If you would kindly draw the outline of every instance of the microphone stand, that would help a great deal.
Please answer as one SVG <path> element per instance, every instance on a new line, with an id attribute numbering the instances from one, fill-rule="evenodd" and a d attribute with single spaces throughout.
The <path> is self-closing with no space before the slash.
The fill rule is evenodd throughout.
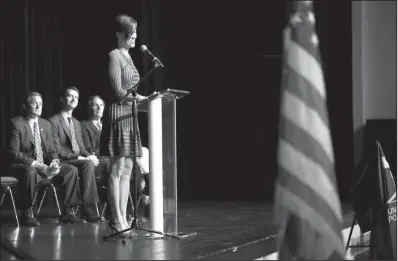
<path id="1" fill-rule="evenodd" d="M 135 231 L 140 230 L 149 232 L 169 237 L 176 239 L 180 239 L 180 237 L 173 235 L 154 230 L 144 228 L 140 227 L 138 223 L 137 212 L 137 198 L 137 194 L 138 182 L 136 172 L 137 167 L 136 155 L 137 131 L 138 122 L 137 115 L 137 90 L 139 85 L 148 78 L 148 77 L 154 70 L 160 66 L 156 61 L 154 66 L 150 71 L 133 86 L 129 89 L 123 98 L 121 99 L 120 103 L 122 103 L 126 100 L 128 95 L 132 92 L 133 100 L 132 108 L 133 122 L 133 135 L 134 139 L 133 144 L 133 149 L 134 153 L 133 158 L 133 165 L 132 172 L 134 183 L 135 196 L 133 200 L 134 211 L 133 215 L 133 219 L 130 228 L 119 231 L 103 237 L 104 241 L 111 237 L 116 236 L 127 231 L 131 232 L 122 240 L 123 244 L 126 244 L 127 240 Z"/>

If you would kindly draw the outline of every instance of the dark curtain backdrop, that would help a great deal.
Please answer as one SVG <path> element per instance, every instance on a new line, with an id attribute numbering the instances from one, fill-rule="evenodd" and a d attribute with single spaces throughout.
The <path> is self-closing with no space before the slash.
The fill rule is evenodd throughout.
<path id="1" fill-rule="evenodd" d="M 63 63 L 63 47 L 61 27 L 61 15 L 60 10 L 53 1 L 43 1 L 43 4 L 39 6 L 32 6 L 30 2 L 15 1 L 11 2 L 2 1 L 1 8 L 1 27 L 0 46 L 1 68 L 0 74 L 1 84 L 1 96 L 2 110 L 1 125 L 3 130 L 7 127 L 8 118 L 20 114 L 21 110 L 21 101 L 25 93 L 32 91 L 37 91 L 44 94 L 44 115 L 58 108 L 58 103 L 52 98 L 59 95 L 59 91 L 63 86 L 63 79 L 65 73 Z M 1 142 L 3 150 L 7 141 L 6 132 L 1 131 Z"/>
<path id="2" fill-rule="evenodd" d="M 1 127 L 1 147 L 4 152 L 7 143 L 6 130 L 8 119 L 20 113 L 21 99 L 26 92 L 35 90 L 44 94 L 44 117 L 49 117 L 59 109 L 59 98 L 63 87 L 74 84 L 81 90 L 80 104 L 74 115 L 80 119 L 86 118 L 87 98 L 94 94 L 106 95 L 108 88 L 106 81 L 106 54 L 115 46 L 115 33 L 112 27 L 116 14 L 127 13 L 139 21 L 137 46 L 144 44 L 164 62 L 166 68 L 158 69 L 140 88 L 140 93 L 146 94 L 166 88 L 187 90 L 192 93 L 178 102 L 178 182 L 180 199 L 253 200 L 271 199 L 276 175 L 276 153 L 280 90 L 282 42 L 282 30 L 286 19 L 284 1 L 265 1 L 261 0 L 241 1 L 126 0 L 110 1 L 64 1 L 58 0 L 24 1 L 1 1 L 1 31 L 0 42 L 1 68 L 0 72 L 2 108 Z M 352 171 L 352 103 L 351 62 L 351 3 L 334 3 L 330 1 L 315 1 L 315 12 L 328 94 L 328 103 L 336 160 L 336 170 L 341 197 L 345 199 L 349 188 Z M 152 62 L 136 48 L 130 52 L 141 74 L 146 74 Z M 145 114 L 140 114 L 141 132 L 147 146 L 147 125 Z"/>

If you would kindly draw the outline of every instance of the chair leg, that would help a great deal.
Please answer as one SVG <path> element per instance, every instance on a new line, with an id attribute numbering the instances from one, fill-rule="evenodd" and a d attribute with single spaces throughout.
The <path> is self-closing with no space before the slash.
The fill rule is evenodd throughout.
<path id="1" fill-rule="evenodd" d="M 7 190 L 5 190 L 2 195 L 1 202 L 0 203 L 0 207 L 2 205 L 5 197 L 6 191 Z"/>
<path id="2" fill-rule="evenodd" d="M 141 195 L 140 195 L 137 202 L 137 208 L 138 210 L 142 197 Z"/>
<path id="3" fill-rule="evenodd" d="M 51 185 L 51 186 L 53 190 L 54 195 L 56 202 L 57 207 L 59 215 L 60 217 L 61 215 L 61 211 L 59 203 L 57 194 L 55 186 L 52 184 Z"/>
<path id="4" fill-rule="evenodd" d="M 96 210 L 98 217 L 100 215 L 98 206 L 98 202 L 97 201 L 95 207 L 96 205 Z"/>
<path id="5" fill-rule="evenodd" d="M 101 216 L 101 220 L 106 220 L 104 216 L 106 208 L 107 208 L 107 202 L 105 202 L 102 210 Z"/>
<path id="6" fill-rule="evenodd" d="M 78 212 L 80 208 L 80 205 L 77 205 L 76 208 L 72 208 L 72 211 L 74 215 L 78 216 Z"/>
<path id="7" fill-rule="evenodd" d="M 131 192 L 129 194 L 130 203 L 132 211 L 136 211 L 135 210 L 132 197 Z"/>
<path id="8" fill-rule="evenodd" d="M 14 214 L 16 221 L 18 228 L 19 226 L 19 221 L 15 205 L 14 198 L 12 193 L 12 189 L 11 191 L 10 187 L 7 187 L 7 190 L 10 196 L 13 208 Z"/>
<path id="9" fill-rule="evenodd" d="M 41 209 L 42 205 L 44 201 L 44 199 L 47 193 L 48 188 L 46 187 L 44 191 L 44 193 L 41 200 L 39 207 L 36 214 L 36 218 L 38 216 Z"/>
<path id="10" fill-rule="evenodd" d="M 38 192 L 38 190 L 36 187 L 34 195 L 32 202 L 32 207 L 36 206 L 35 205 Z"/>

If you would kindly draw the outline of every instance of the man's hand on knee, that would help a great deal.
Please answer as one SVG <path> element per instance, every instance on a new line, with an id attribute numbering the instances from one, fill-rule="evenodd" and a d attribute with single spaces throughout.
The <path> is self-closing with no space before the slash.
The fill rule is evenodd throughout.
<path id="1" fill-rule="evenodd" d="M 32 166 L 35 168 L 39 175 L 47 177 L 48 175 L 48 170 L 50 168 L 46 165 L 42 163 L 34 162 L 36 163 Z"/>

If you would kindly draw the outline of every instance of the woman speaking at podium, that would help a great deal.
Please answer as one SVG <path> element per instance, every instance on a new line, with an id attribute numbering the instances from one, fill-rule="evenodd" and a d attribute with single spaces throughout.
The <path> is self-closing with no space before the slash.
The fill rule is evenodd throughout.
<path id="1" fill-rule="evenodd" d="M 130 190 L 130 181 L 133 165 L 133 155 L 137 157 L 138 170 L 144 173 L 149 173 L 148 164 L 141 164 L 141 159 L 148 156 L 148 150 L 142 147 L 138 125 L 138 122 L 134 120 L 133 113 L 132 102 L 134 98 L 131 93 L 126 97 L 127 91 L 140 81 L 140 76 L 129 54 L 129 49 L 135 47 L 137 36 L 137 21 L 128 15 L 118 15 L 116 18 L 116 37 L 117 43 L 116 48 L 108 53 L 108 75 L 110 92 L 112 97 L 106 97 L 111 100 L 108 117 L 108 128 L 106 137 L 109 155 L 112 159 L 112 166 L 109 183 L 109 189 L 108 200 L 112 217 L 109 223 L 112 230 L 120 231 L 130 227 L 127 221 L 126 214 L 127 206 Z M 146 97 L 136 93 L 137 102 L 146 98 Z M 135 125 L 137 136 L 135 140 L 133 130 Z M 134 145 L 134 140 L 136 144 L 136 152 L 133 151 Z"/>

